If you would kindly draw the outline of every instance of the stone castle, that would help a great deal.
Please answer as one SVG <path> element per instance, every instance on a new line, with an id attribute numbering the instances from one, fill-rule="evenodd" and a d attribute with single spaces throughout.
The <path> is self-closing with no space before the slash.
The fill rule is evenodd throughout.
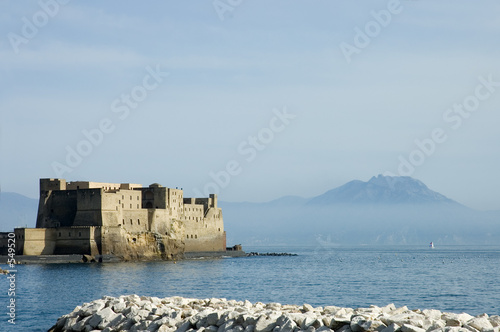
<path id="1" fill-rule="evenodd" d="M 221 208 L 217 207 L 217 197 L 214 193 L 207 198 L 185 198 L 182 189 L 167 188 L 155 183 L 147 187 L 141 185 L 126 183 L 118 184 L 81 181 L 69 182 L 63 179 L 40 179 L 40 197 L 36 228 L 19 228 L 15 230 L 17 241 L 17 255 L 64 255 L 79 254 L 94 257 L 113 256 L 124 260 L 141 259 L 173 259 L 187 252 L 226 251 L 226 239 Z"/>

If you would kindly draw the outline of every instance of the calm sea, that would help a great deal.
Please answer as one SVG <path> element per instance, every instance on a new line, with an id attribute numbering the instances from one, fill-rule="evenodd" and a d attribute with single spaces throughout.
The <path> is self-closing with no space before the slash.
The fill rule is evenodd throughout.
<path id="1" fill-rule="evenodd" d="M 45 331 L 54 324 L 59 316 L 71 312 L 77 305 L 100 298 L 105 295 L 115 296 L 133 294 L 161 297 L 178 296 L 199 298 L 222 297 L 230 299 L 293 304 L 308 303 L 315 306 L 332 305 L 348 307 L 365 307 L 372 304 L 382 306 L 392 303 L 412 309 L 430 308 L 454 312 L 500 314 L 500 247 L 457 247 L 451 246 L 432 249 L 425 247 L 318 247 L 260 247 L 244 248 L 248 251 L 298 253 L 297 257 L 254 257 L 188 260 L 175 263 L 171 262 L 90 264 L 18 265 L 16 284 L 16 326 L 9 324 L 7 313 L 9 283 L 4 276 L 0 276 L 0 306 L 2 313 L 0 331 Z"/>

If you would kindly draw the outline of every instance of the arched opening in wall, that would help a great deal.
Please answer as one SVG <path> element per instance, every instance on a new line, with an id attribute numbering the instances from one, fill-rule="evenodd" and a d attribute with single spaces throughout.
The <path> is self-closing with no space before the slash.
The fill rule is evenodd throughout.
<path id="1" fill-rule="evenodd" d="M 197 235 L 195 235 L 195 239 L 197 239 Z"/>
<path id="2" fill-rule="evenodd" d="M 145 206 L 147 209 L 152 208 L 153 208 L 153 206 L 152 202 L 147 202 Z"/>
<path id="3" fill-rule="evenodd" d="M 137 223 L 138 221 L 138 225 L 140 225 L 140 219 L 138 219 Z"/>
<path id="4" fill-rule="evenodd" d="M 187 235 L 187 239 L 189 239 L 189 235 Z"/>
<path id="5" fill-rule="evenodd" d="M 193 238 L 193 235 L 191 235 L 191 238 Z"/>
<path id="6" fill-rule="evenodd" d="M 130 220 L 130 224 L 133 225 L 133 222 L 131 218 Z"/>

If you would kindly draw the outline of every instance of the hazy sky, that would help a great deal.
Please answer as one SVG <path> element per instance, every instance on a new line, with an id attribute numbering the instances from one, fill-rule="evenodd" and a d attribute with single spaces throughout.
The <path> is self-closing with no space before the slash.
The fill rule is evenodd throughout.
<path id="1" fill-rule="evenodd" d="M 187 197 L 217 191 L 223 201 L 266 201 L 285 195 L 315 196 L 353 179 L 367 180 L 380 173 L 412 176 L 424 182 L 432 189 L 475 209 L 500 209 L 500 4 L 496 1 L 482 1 L 480 5 L 472 1 L 266 1 L 262 0 L 172 1 L 147 2 L 42 0 L 38 1 L 0 1 L 0 71 L 1 189 L 37 198 L 39 177 L 149 184 L 155 182 L 171 187 L 182 187 Z"/>

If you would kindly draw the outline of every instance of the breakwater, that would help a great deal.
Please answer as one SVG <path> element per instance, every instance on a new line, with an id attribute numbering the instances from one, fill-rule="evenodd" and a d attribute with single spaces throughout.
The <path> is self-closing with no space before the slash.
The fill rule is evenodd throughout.
<path id="1" fill-rule="evenodd" d="M 277 303 L 267 303 L 229 300 L 216 298 L 206 299 L 194 299 L 178 297 L 162 298 L 129 295 L 117 297 L 106 297 L 78 306 L 70 313 L 59 318 L 56 323 L 49 331 L 53 332 L 66 331 L 90 331 L 94 330 L 113 331 L 134 331 L 183 332 L 190 331 L 223 332 L 259 332 L 304 331 L 367 332 L 371 331 L 388 332 L 424 332 L 428 331 L 443 332 L 498 332 L 500 328 L 500 316 L 483 314 L 475 316 L 464 313 L 459 314 L 430 310 L 410 310 L 406 306 L 398 308 L 392 304 L 382 307 L 359 308 L 355 309 L 334 306 L 314 307 L 310 305 L 284 305 Z"/>
<path id="2" fill-rule="evenodd" d="M 251 252 L 245 255 L 250 256 L 298 256 L 297 254 L 282 252 L 283 253 L 269 252 L 263 253 L 255 252 Z"/>

